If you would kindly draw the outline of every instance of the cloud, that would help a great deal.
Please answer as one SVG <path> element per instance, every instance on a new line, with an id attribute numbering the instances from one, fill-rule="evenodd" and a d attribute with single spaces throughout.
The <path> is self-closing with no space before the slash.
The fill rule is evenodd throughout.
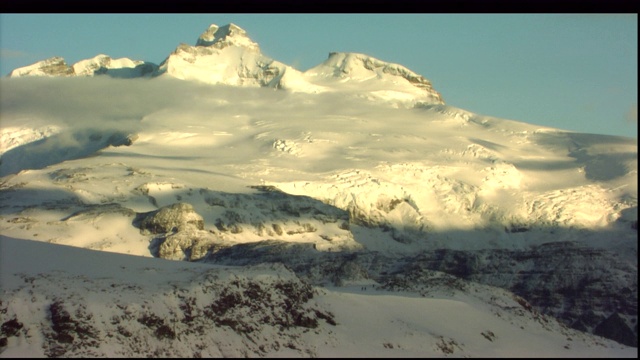
<path id="1" fill-rule="evenodd" d="M 82 77 L 68 78 L 24 77 L 26 78 L 0 78 L 0 109 L 6 126 L 25 119 L 38 118 L 51 125 L 100 128 L 111 127 L 119 128 L 128 124 L 139 124 L 142 120 L 152 118 L 160 112 L 169 112 L 185 119 L 188 114 L 204 114 L 209 117 L 232 116 L 242 113 L 250 113 L 254 116 L 281 116 L 292 107 L 298 111 L 308 111 L 312 114 L 324 111 L 332 111 L 341 106 L 350 107 L 357 103 L 356 98 L 347 98 L 342 94 L 296 94 L 264 88 L 250 88 L 219 85 L 215 86 L 169 78 L 135 79 L 115 79 L 107 77 Z M 305 105 L 299 110 L 301 98 Z M 229 103 L 228 99 L 234 99 L 233 103 Z"/>
<path id="2" fill-rule="evenodd" d="M 29 56 L 29 54 L 25 52 L 17 50 L 6 49 L 0 48 L 0 58 L 18 58 L 25 57 Z"/>

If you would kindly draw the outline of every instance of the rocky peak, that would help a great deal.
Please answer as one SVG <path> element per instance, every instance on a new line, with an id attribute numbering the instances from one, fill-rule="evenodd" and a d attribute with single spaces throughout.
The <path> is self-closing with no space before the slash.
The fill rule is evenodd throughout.
<path id="1" fill-rule="evenodd" d="M 419 89 L 423 94 L 425 93 L 436 103 L 444 104 L 442 97 L 433 87 L 429 80 L 401 65 L 383 61 L 364 54 L 344 52 L 331 52 L 327 60 L 317 67 L 306 72 L 311 76 L 327 76 L 342 79 L 356 80 L 383 79 L 390 79 L 394 82 L 399 78 L 403 79 L 412 86 Z"/>
<path id="2" fill-rule="evenodd" d="M 36 76 L 70 76 L 74 74 L 74 70 L 66 62 L 63 57 L 53 57 L 37 62 L 31 65 L 15 69 L 9 75 L 9 77 Z"/>
<path id="3" fill-rule="evenodd" d="M 108 55 L 100 54 L 90 59 L 81 60 L 73 65 L 74 73 L 79 76 L 90 76 L 94 74 L 98 69 L 108 67 L 112 59 Z"/>
<path id="4" fill-rule="evenodd" d="M 196 46 L 203 46 L 207 47 L 212 46 L 220 49 L 229 46 L 236 46 L 243 47 L 259 51 L 259 46 L 249 38 L 245 30 L 232 23 L 220 27 L 214 24 L 211 24 L 208 29 L 201 34 L 196 43 Z"/>

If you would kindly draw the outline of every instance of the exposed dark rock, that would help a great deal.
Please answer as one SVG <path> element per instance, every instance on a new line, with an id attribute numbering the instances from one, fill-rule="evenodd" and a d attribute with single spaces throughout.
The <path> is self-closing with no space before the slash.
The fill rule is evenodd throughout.
<path id="1" fill-rule="evenodd" d="M 16 318 L 4 322 L 1 326 L 0 331 L 0 333 L 5 337 L 17 336 L 19 332 L 23 327 L 22 323 L 18 322 Z"/>
<path id="2" fill-rule="evenodd" d="M 176 232 L 190 228 L 194 228 L 200 230 L 204 230 L 204 222 L 202 216 L 196 213 L 192 205 L 185 203 L 176 203 L 148 213 L 142 213 L 138 215 L 134 222 L 141 230 L 144 233 L 159 234 Z"/>
<path id="3" fill-rule="evenodd" d="M 634 332 L 618 314 L 619 313 L 614 313 L 595 327 L 593 332 L 594 334 L 609 338 L 625 345 L 637 347 L 638 343 L 637 336 Z"/>
<path id="4" fill-rule="evenodd" d="M 235 245 L 205 257 L 203 261 L 231 265 L 245 265 L 266 262 L 281 262 L 302 277 L 319 285 L 330 283 L 340 285 L 345 281 L 360 279 L 371 279 L 388 284 L 389 289 L 409 288 L 412 283 L 423 277 L 422 272 L 428 270 L 440 271 L 454 276 L 438 279 L 446 286 L 464 286 L 453 279 L 464 279 L 510 290 L 526 300 L 540 313 L 553 316 L 567 325 L 590 333 L 606 319 L 600 313 L 608 317 L 615 313 L 624 320 L 633 322 L 637 317 L 637 267 L 619 259 L 618 255 L 604 249 L 595 249 L 569 242 L 549 243 L 523 250 L 492 249 L 472 251 L 464 251 L 445 249 L 422 252 L 410 258 L 397 258 L 390 255 L 373 252 L 343 253 L 319 252 L 308 246 L 272 240 L 256 243 Z M 628 338 L 629 330 L 635 335 L 637 331 L 630 328 L 620 334 L 611 327 L 602 325 L 598 334 L 615 340 Z"/>

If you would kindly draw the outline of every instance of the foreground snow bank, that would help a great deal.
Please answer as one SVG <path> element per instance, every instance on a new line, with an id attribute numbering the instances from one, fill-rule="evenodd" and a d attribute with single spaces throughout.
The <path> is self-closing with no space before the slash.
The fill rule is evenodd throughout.
<path id="1" fill-rule="evenodd" d="M 398 284 L 375 289 L 375 284 L 366 283 L 331 289 L 314 288 L 280 264 L 243 267 L 226 267 L 113 254 L 39 242 L 0 237 L 2 293 L 0 307 L 1 337 L 0 357 L 87 356 L 95 357 L 114 356 L 194 357 L 289 356 L 297 357 L 334 356 L 478 356 L 637 357 L 637 349 L 623 346 L 607 339 L 572 330 L 538 313 L 524 300 L 504 290 L 467 282 L 436 272 L 429 273 L 423 281 L 431 291 L 412 292 Z"/>

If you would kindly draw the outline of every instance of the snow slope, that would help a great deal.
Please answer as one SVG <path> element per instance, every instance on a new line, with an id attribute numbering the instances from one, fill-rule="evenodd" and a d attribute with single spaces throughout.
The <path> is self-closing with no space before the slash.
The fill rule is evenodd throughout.
<path id="1" fill-rule="evenodd" d="M 414 291 L 395 291 L 364 284 L 335 288 L 313 288 L 281 265 L 266 265 L 247 267 L 224 267 L 105 253 L 57 245 L 0 237 L 2 294 L 0 320 L 5 341 L 0 357 L 145 357 L 361 357 L 438 357 L 442 356 L 507 357 L 637 357 L 637 349 L 623 346 L 610 340 L 572 330 L 532 310 L 526 301 L 501 289 L 460 281 L 453 286 L 442 284 L 456 280 L 441 273 L 430 274 L 432 292 L 422 295 Z"/>

